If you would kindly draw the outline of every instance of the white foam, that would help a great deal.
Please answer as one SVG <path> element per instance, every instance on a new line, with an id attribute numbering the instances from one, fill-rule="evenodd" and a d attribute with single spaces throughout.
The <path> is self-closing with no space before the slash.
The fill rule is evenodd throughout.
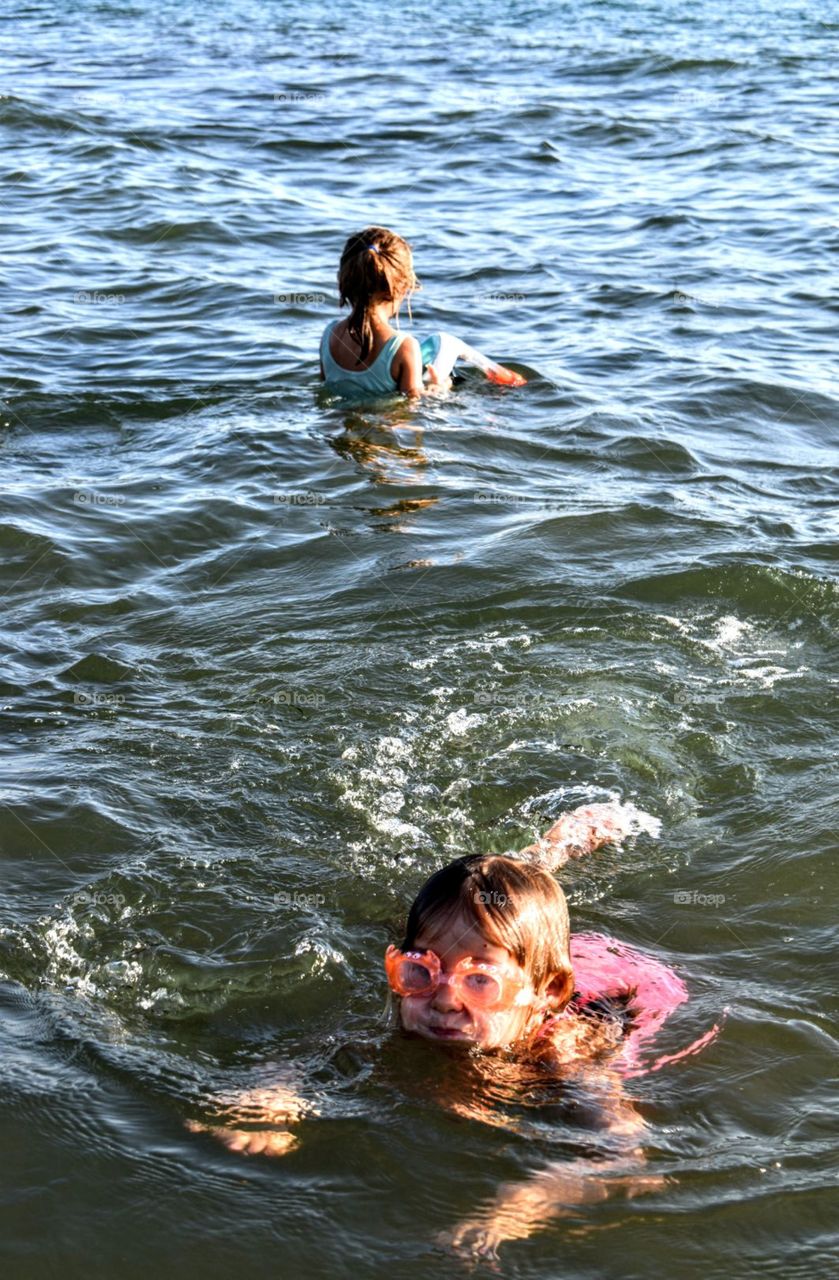
<path id="1" fill-rule="evenodd" d="M 410 746 L 400 738 L 395 736 L 386 736 L 379 739 L 375 749 L 376 760 L 383 761 L 402 759 L 406 760 L 411 758 L 412 752 Z"/>
<path id="2" fill-rule="evenodd" d="M 748 678 L 759 681 L 763 688 L 772 688 L 777 681 L 795 678 L 809 671 L 808 667 L 801 667 L 795 670 L 770 665 L 765 667 L 740 668 L 739 674 Z"/>
<path id="3" fill-rule="evenodd" d="M 484 722 L 484 717 L 476 713 L 469 713 L 462 707 L 446 716 L 446 724 L 449 731 L 453 736 L 463 736 L 472 728 Z"/>
<path id="4" fill-rule="evenodd" d="M 455 648 L 450 648 L 449 653 L 456 653 L 463 649 L 484 652 L 489 652 L 497 648 L 507 648 L 514 644 L 519 644 L 523 648 L 529 648 L 532 643 L 532 637 L 527 633 L 510 636 L 500 636 L 496 633 L 490 633 L 484 640 L 467 640 L 462 642 Z"/>
<path id="5" fill-rule="evenodd" d="M 807 666 L 795 668 L 784 666 L 778 661 L 755 665 L 755 659 L 784 659 L 790 650 L 802 647 L 800 641 L 788 643 L 778 637 L 761 634 L 757 626 L 732 614 L 714 618 L 710 615 L 685 621 L 661 613 L 657 618 L 666 622 L 696 644 L 710 653 L 730 671 L 729 679 L 714 677 L 713 685 L 715 693 L 723 683 L 733 685 L 756 681 L 764 688 L 770 688 L 779 680 L 795 678 L 809 671 Z M 669 675 L 672 671 L 653 660 L 655 668 Z M 706 634 L 709 623 L 714 627 L 711 635 Z M 697 700 L 703 696 L 700 689 Z"/>
<path id="6" fill-rule="evenodd" d="M 385 770 L 364 768 L 359 771 L 359 778 L 375 787 L 382 783 L 386 785 L 390 783 L 399 788 L 405 785 L 407 778 L 405 771 L 400 766 L 392 766 Z"/>
<path id="7" fill-rule="evenodd" d="M 739 619 L 733 615 L 727 615 L 717 620 L 715 640 L 708 643 L 713 647 L 732 647 L 745 635 L 749 634 L 754 629 L 750 624 Z"/>
<path id="8" fill-rule="evenodd" d="M 427 838 L 424 832 L 412 823 L 406 822 L 394 817 L 384 817 L 372 816 L 371 821 L 374 828 L 382 834 L 394 839 L 406 837 L 418 842 L 427 842 Z"/>
<path id="9" fill-rule="evenodd" d="M 343 953 L 331 947 L 324 939 L 322 933 L 315 935 L 309 934 L 300 939 L 295 947 L 295 957 L 309 953 L 313 954 L 312 973 L 330 977 L 327 966 L 345 966 L 346 962 Z"/>
<path id="10" fill-rule="evenodd" d="M 656 840 L 660 837 L 662 829 L 662 820 L 639 808 L 630 800 L 616 805 L 630 822 L 632 837 L 643 832 Z"/>
<path id="11" fill-rule="evenodd" d="M 379 799 L 379 807 L 382 812 L 394 815 L 398 813 L 404 806 L 405 802 L 405 796 L 400 790 L 391 790 L 383 794 Z"/>

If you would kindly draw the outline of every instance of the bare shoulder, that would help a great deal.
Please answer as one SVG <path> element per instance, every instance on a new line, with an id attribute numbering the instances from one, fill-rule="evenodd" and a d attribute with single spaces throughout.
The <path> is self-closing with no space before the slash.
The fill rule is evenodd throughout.
<path id="1" fill-rule="evenodd" d="M 421 351 L 420 344 L 417 338 L 411 335 L 405 335 L 396 350 L 396 358 L 402 357 L 404 359 L 421 359 Z"/>
<path id="2" fill-rule="evenodd" d="M 344 350 L 347 346 L 346 325 L 346 319 L 340 318 L 329 323 L 324 330 L 324 337 L 327 343 L 330 354 L 337 363 L 342 363 L 336 358 L 342 355 Z"/>
<path id="3" fill-rule="evenodd" d="M 396 350 L 391 366 L 391 375 L 395 381 L 399 382 L 402 371 L 406 369 L 421 371 L 421 351 L 418 339 L 411 335 L 405 335 Z"/>
<path id="4" fill-rule="evenodd" d="M 607 1017 L 588 1017 L 575 1013 L 557 1018 L 545 1027 L 542 1033 L 531 1045 L 531 1053 L 555 1069 L 562 1070 L 588 1063 L 609 1061 L 619 1051 L 623 1034 L 623 1028 L 618 1019 Z"/>

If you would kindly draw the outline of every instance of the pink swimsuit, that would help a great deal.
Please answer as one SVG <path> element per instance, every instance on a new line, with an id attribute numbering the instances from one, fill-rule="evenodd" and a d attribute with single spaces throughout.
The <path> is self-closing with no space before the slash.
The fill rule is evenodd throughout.
<path id="1" fill-rule="evenodd" d="M 539 1036 L 549 1034 L 549 1028 L 563 1017 L 584 1015 L 585 1004 L 615 997 L 628 997 L 625 1008 L 633 1021 L 623 1040 L 615 1066 L 627 1077 L 645 1074 L 700 1050 L 719 1034 L 720 1026 L 716 1025 L 688 1046 L 675 1053 L 658 1057 L 646 1066 L 642 1064 L 658 1031 L 672 1012 L 689 998 L 687 988 L 682 980 L 673 970 L 657 959 L 613 938 L 597 933 L 572 934 L 570 947 L 575 983 L 575 993 L 572 1001 L 558 1018 L 546 1023 Z"/>

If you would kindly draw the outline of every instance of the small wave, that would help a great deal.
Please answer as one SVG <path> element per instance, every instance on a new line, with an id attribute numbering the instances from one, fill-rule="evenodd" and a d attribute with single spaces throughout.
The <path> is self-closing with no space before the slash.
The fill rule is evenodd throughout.
<path id="1" fill-rule="evenodd" d="M 61 673 L 62 678 L 107 683 L 125 681 L 136 674 L 131 668 L 104 654 L 91 653 L 84 656 Z"/>
<path id="2" fill-rule="evenodd" d="M 789 626 L 791 621 L 808 629 L 831 630 L 839 619 L 839 584 L 801 570 L 785 570 L 779 567 L 747 563 L 708 568 L 695 568 L 635 579 L 622 588 L 623 593 L 639 599 L 663 604 L 717 599 L 727 602 L 726 614 L 740 610 L 770 619 L 777 618 Z"/>
<path id="3" fill-rule="evenodd" d="M 6 564 L 14 563 L 13 557 L 20 553 L 20 559 L 34 564 L 50 553 L 59 551 L 58 545 L 52 537 L 34 531 L 13 523 L 0 523 L 0 548 L 7 553 Z"/>
<path id="4" fill-rule="evenodd" d="M 611 441 L 599 447 L 597 452 L 617 463 L 642 469 L 646 473 L 660 468 L 670 474 L 698 472 L 700 465 L 698 459 L 683 445 L 676 441 L 663 437 L 649 437 L 632 435 Z"/>
<path id="5" fill-rule="evenodd" d="M 688 225 L 695 226 L 697 220 L 689 215 L 678 213 L 668 214 L 662 213 L 645 216 L 635 224 L 635 230 L 661 230 L 676 226 Z"/>
<path id="6" fill-rule="evenodd" d="M 590 294 L 585 307 L 585 313 L 590 315 L 609 314 L 612 308 L 653 307 L 659 305 L 661 298 L 661 290 L 651 287 L 632 286 L 603 283 L 596 286 Z"/>
<path id="7" fill-rule="evenodd" d="M 109 239 L 128 243 L 155 245 L 163 243 L 196 240 L 208 241 L 214 243 L 241 243 L 241 238 L 228 230 L 222 222 L 207 218 L 200 218 L 186 221 L 168 220 L 161 219 L 143 224 L 114 227 L 108 227 L 107 234 Z"/>
<path id="8" fill-rule="evenodd" d="M 566 138 L 575 143 L 617 145 L 635 143 L 639 141 L 656 137 L 659 131 L 658 123 L 648 123 L 639 119 L 613 118 L 592 119 L 588 117 L 578 123 L 565 118 L 560 140 Z M 554 138 L 541 143 L 542 156 L 556 154 L 557 142 Z M 538 153 L 527 157 L 532 160 L 538 158 Z"/>
<path id="9" fill-rule="evenodd" d="M 5 128 L 18 129 L 22 132 L 36 128 L 59 133 L 63 136 L 72 131 L 88 134 L 92 132 L 75 113 L 56 111 L 36 102 L 31 102 L 13 95 L 5 95 L 3 101 L 3 123 Z"/>
<path id="10" fill-rule="evenodd" d="M 729 58 L 720 57 L 716 58 L 703 58 L 699 57 L 675 58 L 668 56 L 658 56 L 651 60 L 648 70 L 650 75 L 670 75 L 681 72 L 689 71 L 717 71 L 736 70 L 748 64 Z"/>

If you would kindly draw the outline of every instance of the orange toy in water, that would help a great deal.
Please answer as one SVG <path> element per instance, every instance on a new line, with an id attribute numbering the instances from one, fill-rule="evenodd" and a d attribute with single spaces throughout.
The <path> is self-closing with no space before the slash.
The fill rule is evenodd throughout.
<path id="1" fill-rule="evenodd" d="M 526 379 L 521 375 L 512 370 L 500 365 L 491 365 L 486 370 L 486 375 L 489 381 L 499 384 L 516 387 L 526 385 Z"/>

